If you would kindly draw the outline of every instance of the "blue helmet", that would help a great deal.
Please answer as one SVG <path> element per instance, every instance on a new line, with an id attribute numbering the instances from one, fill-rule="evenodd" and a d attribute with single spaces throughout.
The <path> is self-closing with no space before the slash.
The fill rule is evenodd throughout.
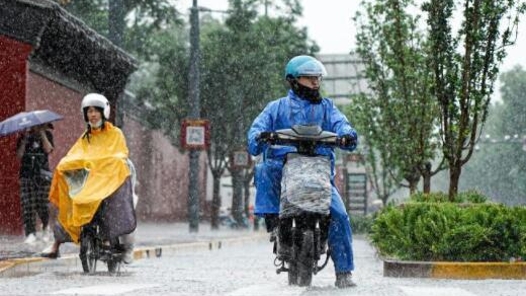
<path id="1" fill-rule="evenodd" d="M 313 57 L 305 55 L 301 55 L 293 58 L 287 63 L 285 71 L 285 78 L 293 78 L 295 79 L 301 76 L 323 76 L 327 75 L 326 69 L 322 63 Z"/>

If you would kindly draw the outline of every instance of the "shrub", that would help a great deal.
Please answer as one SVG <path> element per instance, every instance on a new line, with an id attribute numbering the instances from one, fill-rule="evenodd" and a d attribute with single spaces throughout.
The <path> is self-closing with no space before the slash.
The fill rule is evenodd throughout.
<path id="1" fill-rule="evenodd" d="M 505 261 L 519 257 L 526 258 L 526 207 L 508 207 L 498 204 L 475 204 L 460 206 L 455 203 L 443 202 L 421 202 L 414 201 L 400 206 L 388 206 L 381 211 L 372 223 L 370 236 L 372 241 L 382 255 L 405 260 L 434 261 Z M 482 200 L 475 194 L 467 194 L 464 198 L 474 200 Z M 439 200 L 441 196 L 437 195 L 432 197 L 434 201 Z"/>
<path id="2" fill-rule="evenodd" d="M 450 202 L 449 199 L 448 194 L 443 192 L 423 193 L 419 192 L 414 194 L 410 196 L 410 201 L 417 202 Z M 455 199 L 452 201 L 455 203 L 484 203 L 487 201 L 487 197 L 483 195 L 483 194 L 479 192 L 474 190 L 469 190 L 471 191 L 462 192 L 456 195 Z"/>
<path id="3" fill-rule="evenodd" d="M 373 223 L 373 217 L 369 215 L 366 216 L 362 215 L 351 215 L 350 218 L 351 227 L 354 234 L 366 234 L 370 232 L 371 227 Z"/>

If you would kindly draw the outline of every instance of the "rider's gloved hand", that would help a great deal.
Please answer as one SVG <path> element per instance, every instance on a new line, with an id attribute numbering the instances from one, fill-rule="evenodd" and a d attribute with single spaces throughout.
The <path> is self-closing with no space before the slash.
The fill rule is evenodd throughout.
<path id="1" fill-rule="evenodd" d="M 352 135 L 347 134 L 340 137 L 340 146 L 344 148 L 351 147 L 356 145 L 356 137 Z"/>
<path id="2" fill-rule="evenodd" d="M 260 142 L 266 142 L 270 144 L 274 144 L 276 142 L 277 138 L 277 134 L 273 132 L 261 132 L 257 138 L 257 141 Z"/>

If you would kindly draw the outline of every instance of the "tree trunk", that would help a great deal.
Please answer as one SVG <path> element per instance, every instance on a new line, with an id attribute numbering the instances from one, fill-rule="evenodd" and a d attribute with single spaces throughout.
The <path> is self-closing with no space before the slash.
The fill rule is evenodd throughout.
<path id="1" fill-rule="evenodd" d="M 423 174 L 423 192 L 426 194 L 430 193 L 431 189 L 431 176 L 430 174 L 426 172 L 427 173 Z"/>
<path id="2" fill-rule="evenodd" d="M 250 208 L 249 210 L 250 202 L 250 186 L 251 180 L 252 178 L 247 174 L 245 177 L 243 184 L 244 192 L 244 212 L 246 217 L 248 218 L 250 215 Z"/>
<path id="3" fill-rule="evenodd" d="M 413 195 L 417 190 L 418 181 L 415 181 L 414 179 L 409 181 L 409 187 L 410 195 Z"/>
<path id="4" fill-rule="evenodd" d="M 450 175 L 449 196 L 449 200 L 452 202 L 455 198 L 458 192 L 459 179 L 461 174 L 461 166 L 456 164 L 450 167 Z"/>
<path id="5" fill-rule="evenodd" d="M 108 22 L 109 32 L 108 39 L 114 44 L 119 47 L 123 47 L 123 38 L 125 30 L 125 21 L 126 13 L 124 5 L 124 0 L 110 0 L 109 5 Z M 115 115 L 114 123 L 120 128 L 124 128 L 124 104 L 126 103 L 123 98 L 120 102 L 116 102 Z M 107 78 L 111 81 L 112 77 Z"/>
<path id="6" fill-rule="evenodd" d="M 414 194 L 417 190 L 418 182 L 419 182 L 421 177 L 421 173 L 419 171 L 415 166 L 412 170 L 405 175 L 405 179 L 408 183 L 410 192 L 410 195 Z"/>
<path id="7" fill-rule="evenodd" d="M 211 216 L 211 229 L 215 230 L 219 229 L 219 214 L 221 205 L 220 186 L 220 180 L 221 178 L 214 175 L 213 178 L 213 195 L 212 199 Z"/>
<path id="8" fill-rule="evenodd" d="M 243 184 L 240 171 L 236 170 L 231 170 L 232 178 L 233 191 L 232 200 L 232 205 L 231 210 L 232 216 L 239 226 L 243 224 L 243 193 L 242 195 L 243 188 Z"/>
<path id="9" fill-rule="evenodd" d="M 120 47 L 124 46 L 122 41 L 124 35 L 125 23 L 125 19 L 126 13 L 124 5 L 124 0 L 109 0 L 109 18 L 108 22 L 109 26 L 109 38 L 111 42 Z"/>
<path id="10" fill-rule="evenodd" d="M 431 191 L 431 170 L 432 166 L 431 163 L 427 162 L 425 166 L 422 174 L 423 180 L 423 191 L 425 194 L 429 194 Z"/>
<path id="11" fill-rule="evenodd" d="M 249 227 L 251 218 L 250 220 L 251 215 L 250 210 L 250 184 L 252 179 L 250 175 L 247 170 L 245 177 L 245 179 L 243 183 L 244 193 L 244 213 L 246 218 L 247 224 L 243 226 L 245 227 Z"/>

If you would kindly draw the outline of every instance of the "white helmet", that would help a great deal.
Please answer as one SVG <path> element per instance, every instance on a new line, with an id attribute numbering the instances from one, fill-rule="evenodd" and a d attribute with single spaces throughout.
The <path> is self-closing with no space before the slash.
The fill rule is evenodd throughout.
<path id="1" fill-rule="evenodd" d="M 81 108 L 81 113 L 83 114 L 84 118 L 85 121 L 88 122 L 87 115 L 85 109 L 90 106 L 101 108 L 103 111 L 103 119 L 108 120 L 110 115 L 110 105 L 108 99 L 104 96 L 100 94 L 94 93 L 90 93 L 86 95 L 85 95 L 82 101 Z"/>

